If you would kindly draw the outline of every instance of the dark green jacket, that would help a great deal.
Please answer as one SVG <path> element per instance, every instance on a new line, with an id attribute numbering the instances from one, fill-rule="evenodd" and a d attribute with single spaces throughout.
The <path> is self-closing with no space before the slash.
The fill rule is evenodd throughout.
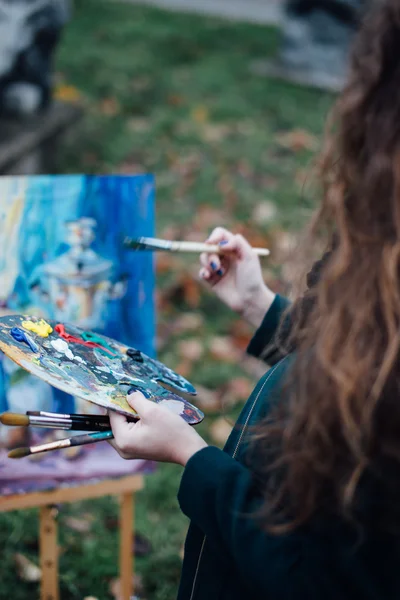
<path id="1" fill-rule="evenodd" d="M 178 600 L 379 600 L 400 600 L 400 540 L 396 536 L 371 535 L 357 545 L 353 534 L 343 522 L 327 519 L 325 523 L 311 524 L 289 535 L 277 537 L 262 532 L 255 517 L 251 515 L 260 503 L 260 496 L 251 472 L 244 464 L 246 437 L 249 427 L 265 415 L 271 403 L 279 398 L 279 385 L 292 357 L 281 357 L 273 342 L 276 329 L 288 301 L 278 295 L 248 348 L 249 353 L 262 358 L 272 366 L 257 385 L 245 406 L 223 451 L 215 447 L 209 447 L 196 453 L 188 462 L 183 475 L 178 496 L 181 508 L 191 521 L 185 547 L 185 554 Z"/>

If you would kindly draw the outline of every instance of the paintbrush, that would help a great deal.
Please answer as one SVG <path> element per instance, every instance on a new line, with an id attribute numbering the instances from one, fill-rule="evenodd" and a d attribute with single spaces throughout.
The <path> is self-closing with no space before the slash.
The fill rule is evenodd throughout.
<path id="1" fill-rule="evenodd" d="M 134 250 L 142 250 L 165 251 L 173 252 L 206 253 L 227 254 L 232 251 L 228 249 L 224 249 L 224 246 L 188 241 L 170 241 L 146 237 L 132 238 L 126 237 L 124 241 L 124 247 Z M 259 257 L 268 256 L 271 252 L 267 249 L 261 248 L 253 248 L 253 250 Z"/>
<path id="2" fill-rule="evenodd" d="M 47 428 L 52 429 L 91 431 L 108 431 L 110 428 L 110 421 L 97 421 L 97 419 L 77 419 L 58 417 L 54 414 L 51 416 L 45 416 L 11 413 L 3 413 L 0 417 L 0 421 L 3 425 L 10 426 Z"/>
<path id="3" fill-rule="evenodd" d="M 100 423 L 109 424 L 109 417 L 106 415 L 79 414 L 73 413 L 69 414 L 57 413 L 45 411 L 27 411 L 25 415 L 34 416 L 39 416 L 58 419 L 67 419 L 71 420 L 75 422 L 80 421 L 92 421 Z"/>
<path id="4" fill-rule="evenodd" d="M 107 431 L 103 432 L 95 432 L 81 435 L 45 444 L 29 447 L 16 448 L 8 453 L 9 458 L 17 459 L 36 454 L 50 451 L 64 449 L 76 446 L 80 446 L 106 440 L 112 439 L 113 435 L 112 431 Z"/>

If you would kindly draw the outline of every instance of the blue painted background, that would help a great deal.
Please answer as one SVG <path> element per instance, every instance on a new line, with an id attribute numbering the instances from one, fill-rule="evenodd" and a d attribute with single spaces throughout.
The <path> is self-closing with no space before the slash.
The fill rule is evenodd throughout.
<path id="1" fill-rule="evenodd" d="M 155 223 L 155 189 L 153 175 L 125 176 L 93 176 L 75 175 L 71 176 L 37 176 L 28 178 L 29 183 L 25 198 L 24 211 L 19 236 L 19 273 L 11 296 L 6 305 L 16 311 L 23 311 L 25 306 L 38 303 L 30 288 L 32 281 L 40 274 L 42 263 L 51 261 L 69 248 L 65 243 L 65 222 L 82 217 L 92 217 L 97 221 L 96 238 L 91 247 L 103 257 L 111 260 L 116 265 L 115 278 L 126 275 L 128 279 L 128 289 L 123 299 L 109 301 L 106 317 L 106 325 L 100 332 L 137 348 L 154 357 L 155 345 L 154 272 L 152 254 L 128 251 L 123 248 L 122 242 L 125 236 L 153 236 Z M 55 392 L 54 408 L 59 411 L 72 411 L 71 401 L 65 394 Z M 0 411 L 7 410 L 6 387 L 2 370 L 0 366 Z M 0 248 L 0 254 L 8 249 Z"/>

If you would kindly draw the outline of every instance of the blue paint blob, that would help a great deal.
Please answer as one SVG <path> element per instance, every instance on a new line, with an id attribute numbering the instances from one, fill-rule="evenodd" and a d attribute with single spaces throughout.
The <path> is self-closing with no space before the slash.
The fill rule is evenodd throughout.
<path id="1" fill-rule="evenodd" d="M 34 341 L 26 332 L 21 329 L 17 327 L 13 327 L 10 331 L 11 336 L 18 342 L 27 344 L 32 351 L 32 352 L 37 353 L 39 352 L 39 348 L 38 346 Z"/>

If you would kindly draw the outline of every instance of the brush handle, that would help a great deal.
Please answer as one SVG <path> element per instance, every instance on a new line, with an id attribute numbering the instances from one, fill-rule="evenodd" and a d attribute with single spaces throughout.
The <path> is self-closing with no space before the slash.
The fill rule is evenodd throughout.
<path id="1" fill-rule="evenodd" d="M 83 421 L 93 421 L 101 423 L 105 423 L 109 424 L 109 417 L 106 415 L 77 414 L 66 414 L 58 413 L 43 411 L 28 411 L 25 413 L 29 416 L 36 416 L 47 417 L 57 419 L 66 419 L 74 421 L 72 422 Z"/>
<path id="2" fill-rule="evenodd" d="M 79 436 L 75 436 L 69 439 L 71 448 L 73 446 L 79 446 L 93 443 L 101 441 L 108 440 L 113 438 L 113 433 L 110 429 L 109 431 L 84 434 Z"/>
<path id="3" fill-rule="evenodd" d="M 32 414 L 34 411 L 27 411 L 27 415 L 29 418 L 29 425 L 33 427 L 58 429 L 88 431 L 110 431 L 110 423 L 109 419 L 106 415 L 104 419 L 100 419 L 96 416 L 84 415 L 66 415 L 54 413 L 46 413 Z"/>
<path id="4" fill-rule="evenodd" d="M 71 447 L 80 446 L 111 439 L 113 439 L 113 434 L 111 430 L 106 432 L 101 432 L 89 434 L 85 434 L 66 439 L 35 446 L 29 448 L 31 454 L 36 454 L 49 451 L 63 449 Z"/>
<path id="5" fill-rule="evenodd" d="M 40 417 L 30 417 L 30 421 L 29 425 L 32 427 L 59 430 L 90 431 L 88 432 L 105 431 L 110 431 L 110 422 L 106 423 L 100 422 L 83 420 L 79 421 L 47 419 Z"/>
<path id="6" fill-rule="evenodd" d="M 218 245 L 207 244 L 198 242 L 178 241 L 171 241 L 170 244 L 170 251 L 175 252 L 204 253 L 202 252 L 209 254 L 213 253 L 218 254 L 229 254 L 230 251 L 225 249 Z M 269 256 L 270 252 L 268 249 L 260 248 L 253 248 L 253 252 L 257 255 L 261 257 Z"/>

